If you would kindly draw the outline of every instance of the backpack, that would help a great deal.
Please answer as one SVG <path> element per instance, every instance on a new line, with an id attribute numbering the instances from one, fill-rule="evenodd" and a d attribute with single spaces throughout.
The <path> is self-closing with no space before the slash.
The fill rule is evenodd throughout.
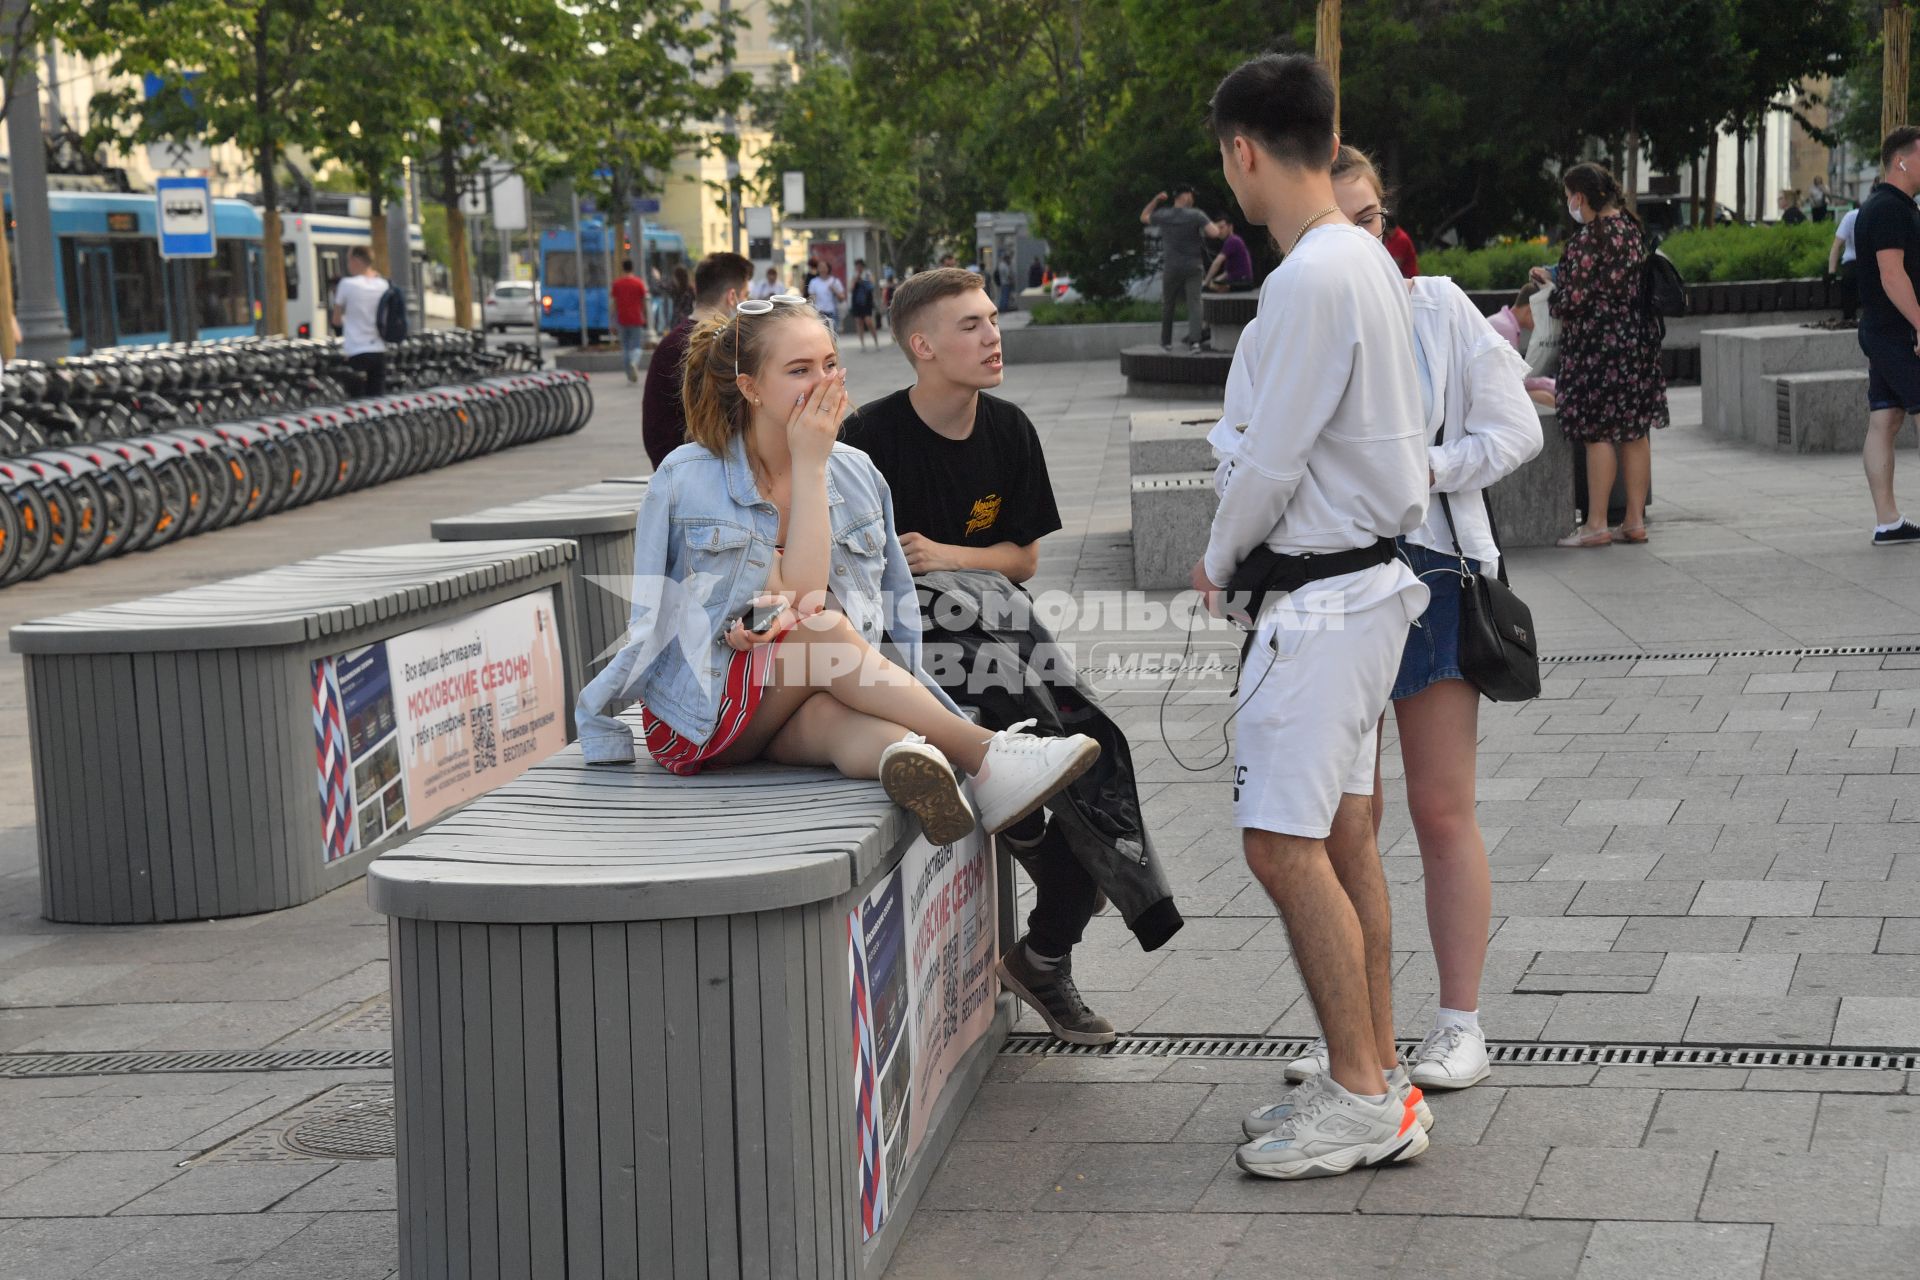
<path id="1" fill-rule="evenodd" d="M 852 291 L 852 303 L 855 308 L 866 308 L 872 306 L 873 285 L 864 278 L 855 282 Z"/>
<path id="2" fill-rule="evenodd" d="M 388 344 L 404 341 L 408 336 L 408 319 L 405 297 L 402 290 L 390 284 L 378 302 L 376 313 L 376 326 L 380 339 Z"/>
<path id="3" fill-rule="evenodd" d="M 1674 262 L 1656 248 L 1649 255 L 1642 267 L 1639 295 L 1640 309 L 1647 315 L 1660 318 L 1684 316 L 1687 312 L 1688 300 L 1684 282 Z"/>

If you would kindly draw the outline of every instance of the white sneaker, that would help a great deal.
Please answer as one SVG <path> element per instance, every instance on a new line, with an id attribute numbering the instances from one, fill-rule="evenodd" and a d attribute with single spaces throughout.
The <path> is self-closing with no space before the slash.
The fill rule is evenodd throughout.
<path id="1" fill-rule="evenodd" d="M 1242 1131 L 1250 1141 L 1271 1132 L 1281 1124 L 1292 1111 L 1303 1084 L 1290 1091 L 1278 1102 L 1254 1109 L 1243 1118 Z M 1411 1106 L 1422 1129 L 1429 1132 L 1434 1126 L 1434 1116 L 1420 1088 L 1411 1081 L 1406 1067 L 1402 1064 L 1390 1071 L 1386 1078 L 1390 1091 Z"/>
<path id="2" fill-rule="evenodd" d="M 1412 1081 L 1425 1089 L 1458 1090 L 1470 1087 L 1486 1079 L 1490 1074 L 1490 1062 L 1483 1031 L 1459 1027 L 1438 1028 L 1427 1037 L 1416 1054 L 1410 1074 Z"/>
<path id="3" fill-rule="evenodd" d="M 976 826 L 976 817 L 947 759 L 919 735 L 911 735 L 883 750 L 878 769 L 879 780 L 889 797 L 919 818 L 927 840 L 936 845 L 950 844 L 967 836 Z"/>
<path id="4" fill-rule="evenodd" d="M 1329 1068 L 1329 1053 L 1326 1040 L 1322 1037 L 1315 1041 L 1307 1055 L 1289 1063 L 1285 1069 L 1285 1080 L 1294 1083 L 1299 1083 L 1326 1073 Z"/>
<path id="5" fill-rule="evenodd" d="M 1235 1159 L 1241 1170 L 1260 1177 L 1291 1179 L 1333 1176 L 1361 1168 L 1409 1160 L 1425 1152 L 1430 1142 L 1408 1103 L 1392 1093 L 1379 1105 L 1354 1096 L 1325 1077 L 1318 1077 L 1294 1092 L 1292 1110 L 1278 1128 L 1239 1147 Z"/>
<path id="6" fill-rule="evenodd" d="M 1087 770 L 1099 758 L 1100 745 L 1088 736 L 1044 737 L 1022 732 L 1037 722 L 1028 719 L 994 735 L 988 745 L 984 762 L 973 780 L 974 795 L 980 809 L 980 823 L 989 834 L 996 834 L 1029 814 Z"/>

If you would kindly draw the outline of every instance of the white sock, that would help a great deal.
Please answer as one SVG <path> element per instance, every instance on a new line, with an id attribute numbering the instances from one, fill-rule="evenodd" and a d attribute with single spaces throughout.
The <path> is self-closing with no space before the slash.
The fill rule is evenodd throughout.
<path id="1" fill-rule="evenodd" d="M 1891 532 L 1900 528 L 1905 522 L 1904 518 L 1897 514 L 1892 522 L 1884 524 L 1876 524 L 1875 533 Z"/>
<path id="2" fill-rule="evenodd" d="M 1436 1029 L 1441 1030 L 1456 1027 L 1469 1031 L 1478 1032 L 1480 1028 L 1478 1010 L 1466 1011 L 1444 1008 L 1437 1009 L 1436 1022 Z"/>
<path id="3" fill-rule="evenodd" d="M 1030 945 L 1023 944 L 1029 962 L 1037 969 L 1044 972 L 1051 971 L 1059 966 L 1066 956 L 1052 957 L 1047 957 L 1040 954 Z"/>

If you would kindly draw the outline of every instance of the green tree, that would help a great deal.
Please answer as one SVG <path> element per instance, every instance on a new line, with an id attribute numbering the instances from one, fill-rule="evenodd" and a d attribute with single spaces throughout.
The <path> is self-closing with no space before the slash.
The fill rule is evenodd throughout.
<path id="1" fill-rule="evenodd" d="M 81 0 L 67 16 L 61 35 L 69 46 L 85 56 L 107 59 L 112 71 L 110 86 L 93 97 L 91 144 L 136 144 L 168 137 L 201 137 L 212 143 L 235 143 L 251 158 L 262 198 L 265 331 L 276 334 L 286 330 L 286 285 L 283 256 L 272 248 L 280 243 L 280 159 L 290 147 L 313 147 L 321 141 L 317 95 L 328 36 L 350 18 L 334 0 L 174 0 L 161 6 L 122 0 Z M 142 76 L 158 76 L 162 87 L 151 99 L 142 100 Z"/>
<path id="2" fill-rule="evenodd" d="M 807 215 L 821 217 L 868 217 L 892 229 L 910 226 L 916 215 L 918 200 L 915 147 L 904 131 L 890 122 L 866 118 L 850 72 L 834 62 L 821 61 L 795 84 L 778 86 L 759 95 L 754 116 L 769 127 L 774 140 L 762 154 L 763 196 L 771 202 L 784 203 L 782 172 L 799 171 L 806 174 Z"/>
<path id="3" fill-rule="evenodd" d="M 701 0 L 584 0 L 576 7 L 581 55 L 564 91 L 564 106 L 539 178 L 563 176 L 604 203 L 611 221 L 624 217 L 631 196 L 645 193 L 688 147 L 717 145 L 711 127 L 743 104 L 752 85 L 749 75 L 731 69 L 740 19 L 709 14 Z"/>
<path id="4" fill-rule="evenodd" d="M 316 127 L 320 152 L 345 167 L 371 199 L 371 245 L 377 270 L 388 276 L 404 276 L 404 270 L 395 273 L 388 259 L 387 210 L 403 178 L 404 162 L 431 114 L 418 79 L 400 70 L 429 63 L 443 54 L 430 43 L 441 28 L 427 17 L 425 0 L 379 0 L 355 7 L 339 27 L 330 32 L 327 50 L 316 72 Z"/>

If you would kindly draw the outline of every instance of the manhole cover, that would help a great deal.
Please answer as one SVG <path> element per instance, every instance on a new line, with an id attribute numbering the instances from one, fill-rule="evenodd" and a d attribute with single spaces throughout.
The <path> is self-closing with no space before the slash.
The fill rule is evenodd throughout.
<path id="1" fill-rule="evenodd" d="M 280 1135 L 280 1142 L 294 1153 L 324 1159 L 359 1160 L 390 1159 L 395 1157 L 395 1115 L 393 1098 L 388 1098 L 357 1104 L 340 1110 L 325 1112 L 297 1122 Z"/>

